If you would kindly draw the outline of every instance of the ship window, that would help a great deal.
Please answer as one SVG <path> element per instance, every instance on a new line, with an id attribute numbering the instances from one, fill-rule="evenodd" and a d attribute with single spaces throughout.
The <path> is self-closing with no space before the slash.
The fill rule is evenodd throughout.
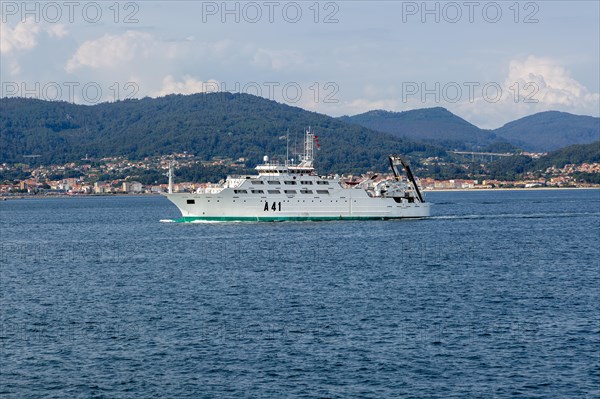
<path id="1" fill-rule="evenodd" d="M 307 185 L 311 185 L 314 183 L 311 181 L 302 181 L 299 183 Z"/>
<path id="2" fill-rule="evenodd" d="M 262 190 L 252 190 L 250 191 L 254 194 L 264 194 L 264 191 Z"/>
<path id="3" fill-rule="evenodd" d="M 281 183 L 278 181 L 268 181 L 267 183 L 270 185 L 278 185 Z"/>
<path id="4" fill-rule="evenodd" d="M 295 181 L 285 181 L 284 183 L 287 185 L 295 185 L 298 183 Z"/>
<path id="5" fill-rule="evenodd" d="M 185 202 L 187 202 L 187 204 L 195 204 L 195 200 L 193 199 L 189 199 Z"/>
<path id="6" fill-rule="evenodd" d="M 268 193 L 271 194 L 280 194 L 280 191 L 278 190 L 268 190 Z"/>
<path id="7" fill-rule="evenodd" d="M 239 194 L 247 194 L 247 191 L 245 190 L 234 190 L 234 193 Z"/>
<path id="8" fill-rule="evenodd" d="M 264 182 L 260 180 L 252 180 L 251 183 L 254 184 L 260 185 L 264 184 Z"/>
<path id="9" fill-rule="evenodd" d="M 313 193 L 312 190 L 303 189 L 302 191 L 301 189 L 301 194 L 311 194 Z"/>
<path id="10" fill-rule="evenodd" d="M 327 181 L 317 181 L 317 184 L 320 185 L 329 185 L 329 182 Z"/>
<path id="11" fill-rule="evenodd" d="M 295 190 L 284 190 L 285 194 L 295 194 L 298 192 Z"/>
<path id="12" fill-rule="evenodd" d="M 327 190 L 316 190 L 317 194 L 329 194 L 329 191 Z"/>

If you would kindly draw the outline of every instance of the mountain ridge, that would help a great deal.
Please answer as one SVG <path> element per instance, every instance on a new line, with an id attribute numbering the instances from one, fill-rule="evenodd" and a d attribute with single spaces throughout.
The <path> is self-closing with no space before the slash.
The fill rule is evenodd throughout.
<path id="1" fill-rule="evenodd" d="M 443 145 L 447 150 L 454 146 L 460 149 L 476 150 L 498 143 L 510 144 L 515 147 L 534 152 L 542 152 L 553 151 L 573 144 L 587 144 L 600 139 L 600 118 L 583 115 L 576 115 L 559 111 L 545 111 L 527 116 L 508 123 L 499 128 L 491 130 L 482 129 L 442 107 L 434 107 L 399 112 L 376 110 L 352 116 L 343 116 L 339 118 L 345 122 L 358 124 L 371 129 L 385 132 L 414 140 L 421 140 L 434 144 Z"/>
<path id="2" fill-rule="evenodd" d="M 543 111 L 507 123 L 494 131 L 499 136 L 504 138 L 513 144 L 524 148 L 530 151 L 542 152 L 553 151 L 569 146 L 579 144 L 588 144 L 600 139 L 600 118 L 584 115 L 577 115 L 560 111 Z"/>
<path id="3" fill-rule="evenodd" d="M 492 132 L 480 128 L 442 107 L 433 107 L 397 112 L 381 110 L 376 110 L 352 116 L 343 116 L 339 119 L 349 123 L 355 123 L 371 129 L 392 134 L 396 136 L 425 141 L 443 145 L 448 148 L 455 147 L 455 149 L 470 149 L 489 145 L 500 140 Z"/>

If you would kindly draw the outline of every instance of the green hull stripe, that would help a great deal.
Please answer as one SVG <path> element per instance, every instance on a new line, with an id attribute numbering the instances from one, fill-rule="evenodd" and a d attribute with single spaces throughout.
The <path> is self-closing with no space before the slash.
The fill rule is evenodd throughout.
<path id="1" fill-rule="evenodd" d="M 175 222 L 182 223 L 198 221 L 221 221 L 225 222 L 230 221 L 263 222 L 288 221 L 320 221 L 343 220 L 384 220 L 397 219 L 420 218 L 425 218 L 425 216 L 409 217 L 385 217 L 363 216 L 319 216 L 311 217 L 309 216 L 305 217 L 301 216 L 285 217 L 268 216 L 264 217 L 237 217 L 233 216 L 213 217 L 208 217 L 186 216 L 188 217 L 183 217 L 173 220 Z"/>

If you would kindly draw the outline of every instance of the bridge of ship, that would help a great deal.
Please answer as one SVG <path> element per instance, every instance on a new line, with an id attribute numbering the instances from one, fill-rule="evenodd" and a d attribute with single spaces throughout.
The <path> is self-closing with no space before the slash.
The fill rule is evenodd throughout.
<path id="1" fill-rule="evenodd" d="M 314 167 L 310 166 L 304 166 L 300 165 L 296 166 L 292 166 L 275 164 L 267 164 L 265 165 L 259 165 L 255 168 L 259 173 L 259 175 L 264 175 L 269 176 L 290 174 L 291 175 L 315 175 Z"/>

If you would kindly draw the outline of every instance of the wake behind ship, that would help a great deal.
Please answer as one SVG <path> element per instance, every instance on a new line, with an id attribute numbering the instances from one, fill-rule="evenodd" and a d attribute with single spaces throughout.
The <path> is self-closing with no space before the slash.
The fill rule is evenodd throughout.
<path id="1" fill-rule="evenodd" d="M 169 193 L 165 196 L 178 207 L 182 214 L 181 222 L 204 221 L 286 221 L 424 218 L 430 216 L 430 205 L 424 198 L 407 162 L 397 155 L 390 155 L 389 160 L 395 178 L 386 180 L 376 180 L 376 175 L 359 182 L 346 182 L 337 176 L 319 176 L 313 168 L 315 136 L 309 129 L 305 134 L 304 153 L 299 164 L 294 164 L 287 161 L 283 164 L 270 162 L 268 157 L 264 156 L 264 163 L 255 167 L 259 175 L 245 176 L 228 176 L 224 182 L 200 188 L 194 193 L 172 193 L 172 169 L 169 174 Z M 401 176 L 398 166 L 403 166 L 406 176 Z"/>

